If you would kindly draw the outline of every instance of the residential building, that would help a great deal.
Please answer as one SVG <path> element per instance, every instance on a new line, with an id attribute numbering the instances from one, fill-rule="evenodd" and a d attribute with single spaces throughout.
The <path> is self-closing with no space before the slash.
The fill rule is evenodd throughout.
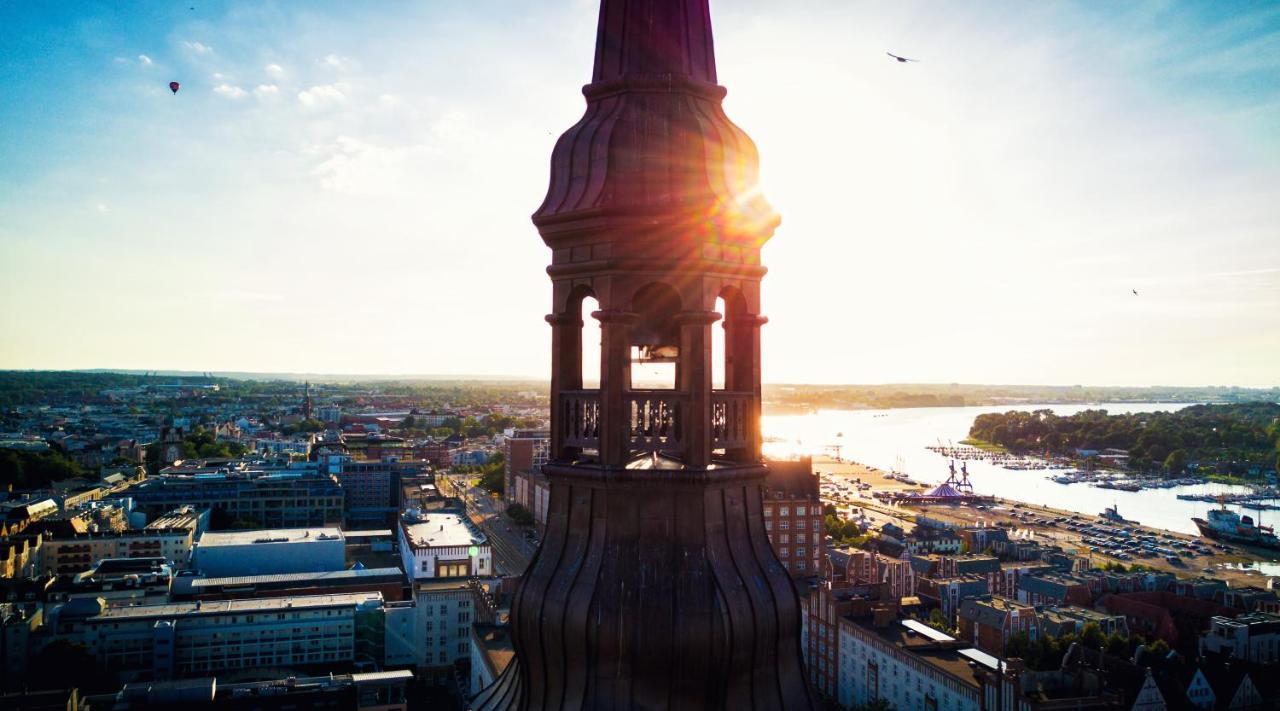
<path id="1" fill-rule="evenodd" d="M 115 672 L 125 681 L 141 677 L 164 679 L 267 667 L 323 668 L 365 660 L 381 663 L 385 657 L 385 603 L 377 593 L 349 594 L 218 601 L 199 601 L 151 605 L 109 606 L 104 599 L 76 598 L 60 608 L 51 624 L 55 635 L 86 646 L 104 671 Z"/>
<path id="2" fill-rule="evenodd" d="M 1202 653 L 1222 654 L 1249 663 L 1263 665 L 1280 662 L 1280 615 L 1265 613 L 1248 613 L 1234 618 L 1219 616 L 1211 617 L 1209 629 L 1200 639 L 1200 649 Z"/>
<path id="3" fill-rule="evenodd" d="M 984 663 L 999 664 L 991 656 L 915 620 L 899 619 L 896 615 L 840 617 L 838 627 L 838 644 L 840 648 L 839 684 L 835 699 L 845 707 L 856 707 L 881 699 L 885 700 L 890 708 L 959 711 L 978 711 L 984 708 L 982 687 L 974 667 Z"/>
<path id="4" fill-rule="evenodd" d="M 175 568 L 184 569 L 189 565 L 195 534 L 194 528 L 181 527 L 169 528 L 148 528 L 140 530 L 112 531 L 77 533 L 65 536 L 51 536 L 42 543 L 38 569 L 40 574 L 70 575 L 88 570 L 105 559 L 158 557 L 171 563 Z"/>
<path id="5" fill-rule="evenodd" d="M 993 595 L 966 599 L 961 602 L 958 617 L 959 638 L 992 655 L 1002 656 L 1009 637 L 1020 634 L 1034 640 L 1038 637 L 1037 614 L 1035 608 L 1005 597 Z"/>
<path id="6" fill-rule="evenodd" d="M 1059 637 L 1068 634 L 1080 635 L 1087 624 L 1096 624 L 1104 635 L 1118 634 L 1127 638 L 1129 634 L 1126 618 L 1122 615 L 1110 614 L 1083 607 L 1072 605 L 1063 605 L 1059 606 L 1045 606 L 1038 610 L 1038 622 L 1042 636 Z"/>
<path id="7" fill-rule="evenodd" d="M 173 601 L 204 599 L 235 599 L 368 592 L 379 592 L 387 602 L 403 600 L 406 577 L 399 567 L 386 568 L 358 568 L 320 572 L 286 573 L 225 577 L 181 576 L 174 579 L 170 595 Z"/>
<path id="8" fill-rule="evenodd" d="M 238 521 L 268 528 L 319 526 L 341 523 L 344 512 L 343 489 L 332 476 L 320 473 L 314 463 L 294 463 L 268 468 L 258 463 L 234 462 L 226 465 L 196 469 L 172 468 L 118 492 L 112 496 L 133 498 L 136 506 L 150 516 L 158 516 L 183 506 L 211 510 L 211 525 L 217 529 Z"/>
<path id="9" fill-rule="evenodd" d="M 461 514 L 454 512 L 421 512 L 411 510 L 405 514 L 397 528 L 402 566 L 411 582 L 416 610 L 414 637 L 419 655 L 418 666 L 442 668 L 471 657 L 470 626 L 478 620 L 480 590 L 472 578 L 493 576 L 494 572 L 491 546 L 486 536 Z"/>
<path id="10" fill-rule="evenodd" d="M 400 508 L 400 482 L 402 478 L 416 476 L 425 472 L 429 465 L 423 461 L 403 461 L 391 456 L 378 460 L 358 460 L 349 455 L 327 455 L 322 463 L 322 469 L 333 475 L 344 489 L 345 524 L 351 528 L 365 528 L 373 526 L 385 526 L 394 521 Z"/>
<path id="11" fill-rule="evenodd" d="M 266 529 L 222 532 L 208 531 L 201 536 L 193 551 L 193 567 L 208 577 L 220 577 L 344 570 L 345 566 L 345 537 L 339 528 L 315 528 Z"/>
<path id="12" fill-rule="evenodd" d="M 504 490 L 507 501 L 517 503 L 529 509 L 538 525 L 545 526 L 550 494 L 549 482 L 542 471 L 542 465 L 546 463 L 549 453 L 550 433 L 546 430 L 509 430 L 504 439 Z"/>
<path id="13" fill-rule="evenodd" d="M 34 575 L 39 567 L 39 558 L 43 539 L 40 533 L 24 533 L 19 535 L 7 536 L 0 540 L 0 578 L 13 578 Z"/>
<path id="14" fill-rule="evenodd" d="M 916 573 L 909 560 L 895 558 L 873 551 L 858 549 L 851 549 L 845 553 L 846 565 L 842 575 L 852 583 L 883 583 L 887 585 L 886 593 L 891 600 L 916 595 Z M 837 557 L 834 551 L 830 559 L 834 567 Z"/>
<path id="15" fill-rule="evenodd" d="M 843 616 L 851 614 L 863 614 L 874 608 L 885 608 L 896 614 L 897 602 L 886 598 L 887 585 L 880 583 L 857 584 L 846 581 L 821 580 L 810 583 L 802 611 L 802 627 L 804 631 L 804 643 L 803 652 L 811 683 L 820 692 L 834 699 L 837 693 L 840 649 L 838 643 L 838 623 Z"/>
<path id="16" fill-rule="evenodd" d="M 1017 598 L 1019 602 L 1032 605 L 1058 605 L 1063 604 L 1090 605 L 1093 597 L 1086 580 L 1054 573 L 1041 573 L 1020 577 Z"/>
<path id="17" fill-rule="evenodd" d="M 1214 616 L 1235 617 L 1239 612 L 1210 600 L 1182 596 L 1167 592 L 1140 592 L 1107 595 L 1101 601 L 1103 607 L 1110 614 L 1124 616 L 1129 632 L 1140 634 L 1149 639 L 1160 638 L 1176 649 L 1193 652 L 1201 632 L 1209 627 Z"/>
<path id="18" fill-rule="evenodd" d="M 773 549 L 784 567 L 794 579 L 820 575 L 824 557 L 825 533 L 819 489 L 819 478 L 813 471 L 810 457 L 797 460 L 767 460 L 769 472 L 762 486 L 762 504 L 766 530 Z"/>
<path id="19" fill-rule="evenodd" d="M 184 711 L 212 708 L 234 711 L 293 711 L 297 709 L 351 709 L 355 711 L 408 711 L 407 691 L 413 680 L 413 672 L 406 670 L 299 677 L 294 676 L 253 682 L 224 682 L 212 677 L 171 681 L 130 683 L 115 693 L 83 696 L 78 711 L 133 711 L 137 709 Z"/>
<path id="20" fill-rule="evenodd" d="M 916 595 L 923 604 L 938 608 L 949 626 L 955 624 L 962 600 L 971 597 L 983 597 L 989 595 L 990 591 L 986 578 L 978 575 L 956 575 L 958 576 L 932 578 L 928 577 L 919 578 L 916 587 Z"/>
<path id="21" fill-rule="evenodd" d="M 490 576 L 494 574 L 491 546 L 487 538 L 462 514 L 450 511 L 430 512 L 410 511 L 403 516 L 397 528 L 399 547 L 403 569 L 412 581 L 439 578 Z"/>

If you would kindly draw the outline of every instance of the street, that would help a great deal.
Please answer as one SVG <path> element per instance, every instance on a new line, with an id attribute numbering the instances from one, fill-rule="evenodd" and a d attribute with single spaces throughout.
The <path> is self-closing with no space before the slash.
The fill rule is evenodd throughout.
<path id="1" fill-rule="evenodd" d="M 524 536 L 524 528 L 516 525 L 503 514 L 503 503 L 501 499 L 490 496 L 488 492 L 477 487 L 470 486 L 465 474 L 442 474 L 438 484 L 445 495 L 458 497 L 464 502 L 468 516 L 486 535 L 492 547 L 496 572 L 501 575 L 519 575 L 524 572 L 536 551 L 536 546 Z"/>

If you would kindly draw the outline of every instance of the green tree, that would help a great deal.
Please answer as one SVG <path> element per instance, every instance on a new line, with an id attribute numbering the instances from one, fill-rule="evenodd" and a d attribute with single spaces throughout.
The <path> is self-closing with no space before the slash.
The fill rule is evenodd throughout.
<path id="1" fill-rule="evenodd" d="M 517 525 L 531 525 L 535 522 L 533 515 L 528 508 L 518 503 L 511 503 L 506 510 L 506 515 L 512 519 Z"/>
<path id="2" fill-rule="evenodd" d="M 1174 449 L 1166 458 L 1164 462 L 1164 468 L 1172 475 L 1178 475 L 1184 472 L 1186 466 L 1187 452 L 1183 449 Z"/>
<path id="3" fill-rule="evenodd" d="M 1097 623 L 1090 622 L 1085 625 L 1080 636 L 1080 642 L 1084 645 L 1092 649 L 1099 650 L 1103 648 L 1106 643 L 1106 638 L 1100 627 Z"/>

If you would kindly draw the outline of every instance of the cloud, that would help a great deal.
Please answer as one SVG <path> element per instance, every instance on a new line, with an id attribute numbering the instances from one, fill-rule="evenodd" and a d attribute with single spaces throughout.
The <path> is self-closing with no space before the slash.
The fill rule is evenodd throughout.
<path id="1" fill-rule="evenodd" d="M 352 70 L 358 67 L 358 63 L 354 60 L 348 57 L 341 56 L 334 54 L 329 54 L 319 61 L 325 65 L 337 71 L 344 72 Z"/>
<path id="2" fill-rule="evenodd" d="M 102 203 L 97 203 L 95 206 L 96 211 L 101 214 L 106 214 L 110 212 L 110 210 L 108 206 Z"/>
<path id="3" fill-rule="evenodd" d="M 279 92 L 279 87 L 273 84 L 262 84 L 264 85 L 259 85 L 253 90 L 253 94 L 260 99 L 271 98 L 278 96 Z"/>
<path id="4" fill-rule="evenodd" d="M 153 60 L 149 56 L 141 53 L 138 57 L 138 61 L 141 65 L 146 66 L 153 66 Z"/>
<path id="5" fill-rule="evenodd" d="M 298 93 L 298 100 L 303 106 L 309 108 L 321 108 L 327 106 L 342 104 L 346 103 L 347 97 L 343 90 L 346 85 L 339 84 L 316 85 L 307 90 Z"/>
<path id="6" fill-rule="evenodd" d="M 200 42 L 193 42 L 189 41 L 184 43 L 185 48 L 196 55 L 206 55 L 213 52 L 213 48 Z"/>
<path id="7" fill-rule="evenodd" d="M 305 152 L 322 158 L 312 171 L 324 189 L 348 195 L 374 197 L 400 197 L 423 194 L 427 188 L 423 166 L 429 165 L 434 151 L 425 145 L 378 145 L 347 136 L 339 136 L 333 144 L 309 147 Z"/>
<path id="8" fill-rule="evenodd" d="M 226 84 L 221 84 L 213 89 L 214 93 L 229 99 L 241 99 L 248 95 L 246 91 L 240 87 Z"/>
<path id="9" fill-rule="evenodd" d="M 285 72 L 284 68 L 280 64 L 271 63 L 264 67 L 265 72 L 271 76 L 279 78 L 283 76 Z"/>

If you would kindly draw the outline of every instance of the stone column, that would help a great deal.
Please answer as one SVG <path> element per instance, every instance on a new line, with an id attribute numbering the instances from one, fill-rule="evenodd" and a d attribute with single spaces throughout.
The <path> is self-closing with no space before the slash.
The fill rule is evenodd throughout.
<path id="1" fill-rule="evenodd" d="M 582 386 L 582 333 L 583 321 L 578 313 L 549 314 L 544 318 L 552 327 L 552 355 L 550 419 L 551 435 L 551 458 L 560 461 L 571 461 L 575 452 L 568 451 L 563 442 L 567 424 L 563 420 L 564 414 L 560 401 L 560 393 L 569 390 L 580 390 Z"/>
<path id="2" fill-rule="evenodd" d="M 607 466 L 622 466 L 630 455 L 630 438 L 631 416 L 628 396 L 631 389 L 630 375 L 631 371 L 630 330 L 638 317 L 634 312 L 610 309 L 592 312 L 592 316 L 601 322 L 600 415 L 600 439 L 599 450 L 601 463 Z"/>
<path id="3" fill-rule="evenodd" d="M 681 441 L 685 464 L 691 468 L 704 468 L 711 463 L 712 440 L 711 433 L 712 347 L 711 326 L 721 316 L 713 311 L 691 311 L 677 314 L 674 319 L 680 328 L 679 380 L 676 384 L 677 391 L 683 394 L 684 402 L 678 410 Z"/>
<path id="4" fill-rule="evenodd" d="M 765 316 L 748 314 L 726 320 L 726 352 L 729 358 L 726 367 L 726 391 L 751 393 L 751 400 L 748 410 L 749 421 L 746 426 L 749 442 L 745 449 L 730 453 L 731 458 L 737 461 L 753 462 L 761 460 L 760 423 L 762 394 L 761 390 L 760 341 L 760 327 L 769 321 Z"/>

